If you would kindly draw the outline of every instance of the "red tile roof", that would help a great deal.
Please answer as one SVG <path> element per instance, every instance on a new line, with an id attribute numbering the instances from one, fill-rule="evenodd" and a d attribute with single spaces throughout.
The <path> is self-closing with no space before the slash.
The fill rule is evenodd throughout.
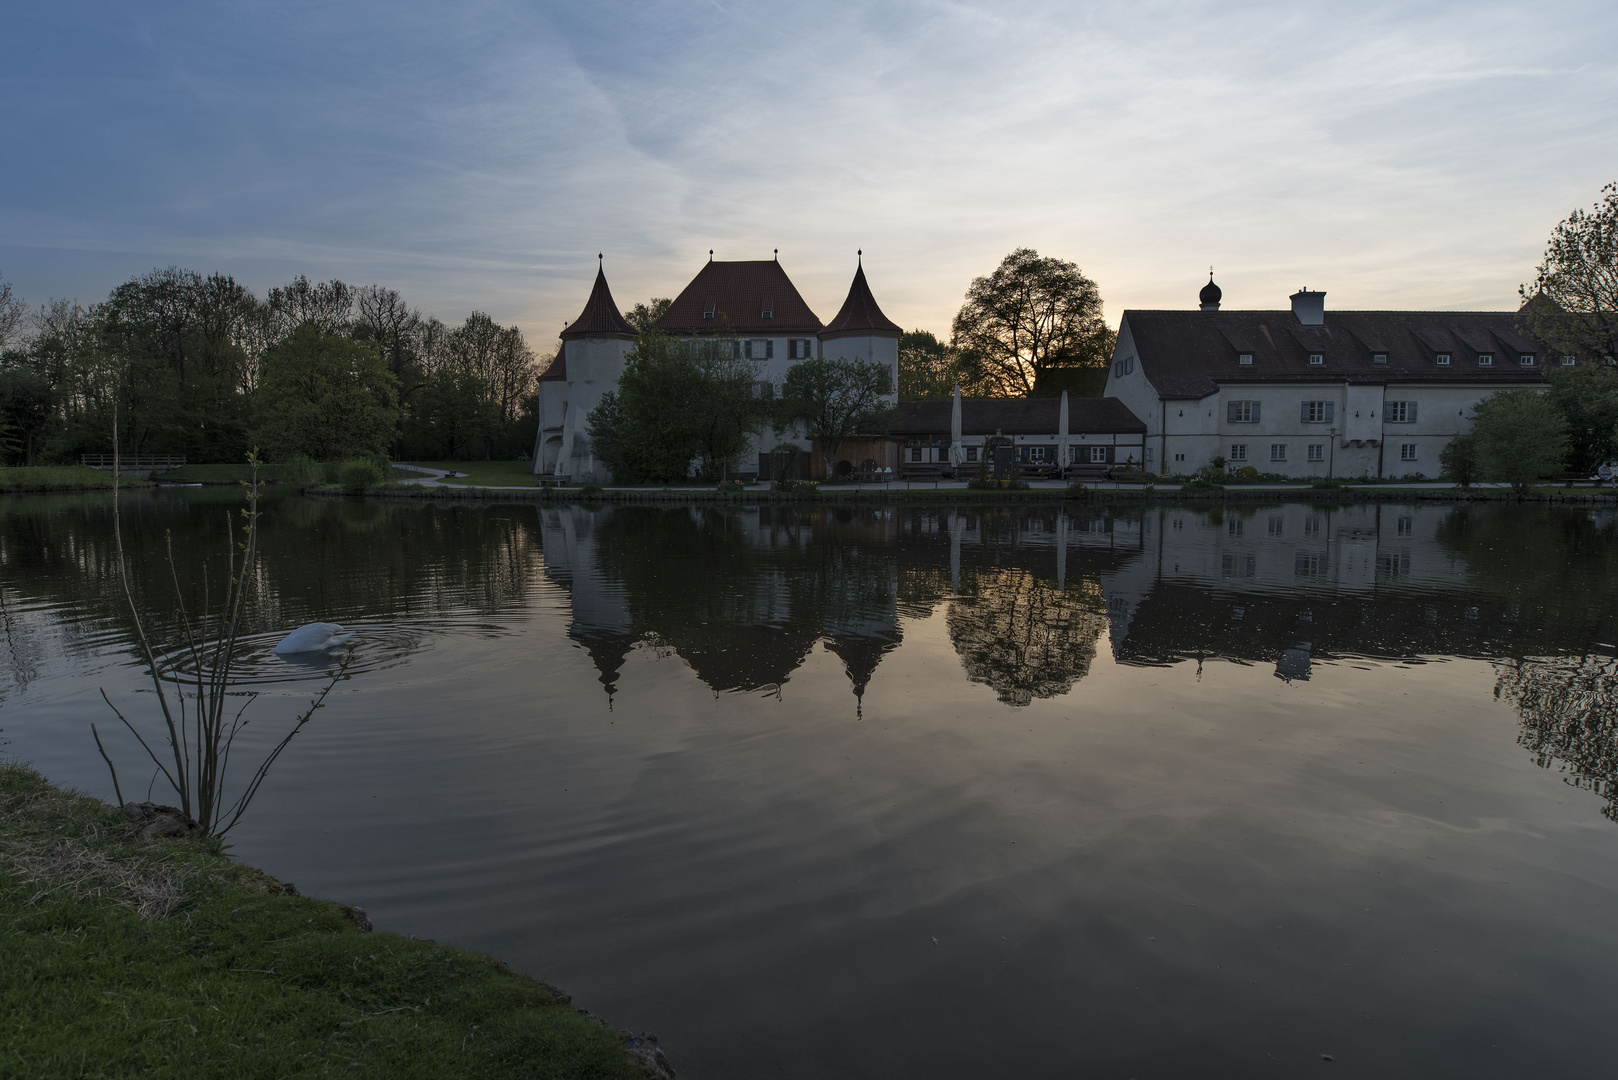
<path id="1" fill-rule="evenodd" d="M 900 337 L 903 330 L 884 315 L 871 293 L 861 266 L 857 270 L 843 306 L 821 334 L 822 338 L 856 335 Z"/>
<path id="2" fill-rule="evenodd" d="M 1324 326 L 1302 326 L 1289 310 L 1204 312 L 1180 311 L 1125 311 L 1136 354 L 1147 378 L 1164 398 L 1199 398 L 1216 392 L 1220 384 L 1251 382 L 1353 383 L 1478 382 L 1507 385 L 1542 382 L 1549 349 L 1520 336 L 1515 312 L 1326 311 Z M 1492 353 L 1492 365 L 1478 365 L 1478 353 Z M 1519 355 L 1534 354 L 1533 366 L 1521 366 Z M 1239 353 L 1252 353 L 1251 365 L 1238 364 Z M 1451 354 L 1447 366 L 1435 363 L 1437 353 Z M 1325 363 L 1310 366 L 1308 357 L 1320 353 Z M 1375 354 L 1385 354 L 1386 363 L 1374 362 Z"/>
<path id="3" fill-rule="evenodd" d="M 564 345 L 557 353 L 552 362 L 539 377 L 540 380 L 565 380 L 567 376 L 566 365 L 566 349 Z"/>
<path id="4" fill-rule="evenodd" d="M 563 339 L 590 336 L 636 336 L 636 329 L 625 320 L 615 303 L 604 275 L 604 269 L 598 267 L 598 273 L 590 296 L 580 316 L 560 334 Z"/>
<path id="5" fill-rule="evenodd" d="M 725 329 L 741 335 L 767 332 L 772 335 L 818 334 L 823 325 L 809 308 L 777 260 L 750 261 L 708 261 L 655 324 L 658 329 L 672 333 L 714 333 Z"/>

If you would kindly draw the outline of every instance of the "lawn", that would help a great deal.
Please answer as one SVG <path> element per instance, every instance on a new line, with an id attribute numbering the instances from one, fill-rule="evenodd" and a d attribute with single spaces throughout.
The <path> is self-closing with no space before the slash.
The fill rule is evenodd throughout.
<path id="1" fill-rule="evenodd" d="M 32 769 L 0 760 L 0 998 L 0 1070 L 4 1075 L 199 1078 L 345 1077 L 633 1078 L 646 1076 L 611 1030 L 581 1014 L 550 989 L 483 955 L 389 933 L 360 931 L 354 909 L 289 893 L 285 886 L 226 857 L 218 841 L 194 838 L 140 839 L 121 811 L 52 787 Z"/>
<path id="2" fill-rule="evenodd" d="M 453 471 L 465 475 L 452 479 L 442 479 L 440 483 L 476 486 L 523 487 L 537 486 L 537 479 L 532 472 L 532 463 L 527 461 L 418 461 L 410 463 L 430 468 Z"/>
<path id="3" fill-rule="evenodd" d="M 0 491 L 65 491 L 110 488 L 114 485 L 112 472 L 81 466 L 15 466 L 0 468 Z M 126 478 L 121 482 L 127 486 L 147 486 L 143 481 Z"/>

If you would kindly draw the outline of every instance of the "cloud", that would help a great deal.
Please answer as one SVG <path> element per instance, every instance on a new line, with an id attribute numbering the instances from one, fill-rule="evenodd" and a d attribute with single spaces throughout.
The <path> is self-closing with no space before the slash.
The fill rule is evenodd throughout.
<path id="1" fill-rule="evenodd" d="M 1101 284 L 1111 318 L 1128 306 L 1189 307 L 1211 262 L 1233 307 L 1276 307 L 1300 283 L 1330 290 L 1334 305 L 1360 307 L 1498 307 L 1510 304 L 1554 223 L 1618 175 L 1618 67 L 1608 50 L 1618 19 L 1606 6 L 1218 4 L 709 3 L 550 5 L 489 1 L 470 5 L 390 4 L 132 8 L 107 4 L 43 5 L 18 19 L 14 62 L 3 75 L 5 142 L 26 165 L 0 175 L 0 269 L 27 294 L 96 297 L 142 266 L 177 263 L 232 272 L 261 290 L 296 273 L 389 283 L 445 319 L 482 307 L 544 343 L 582 304 L 599 250 L 622 302 L 677 292 L 706 257 L 767 258 L 774 247 L 821 316 L 835 312 L 861 246 L 879 299 L 898 322 L 944 330 L 968 283 L 1020 244 L 1074 260 Z"/>

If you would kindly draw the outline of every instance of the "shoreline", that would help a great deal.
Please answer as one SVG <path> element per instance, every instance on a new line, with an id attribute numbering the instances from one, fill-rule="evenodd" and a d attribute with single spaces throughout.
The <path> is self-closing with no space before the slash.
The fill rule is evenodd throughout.
<path id="1" fill-rule="evenodd" d="M 222 841 L 206 837 L 178 810 L 145 803 L 119 809 L 53 785 L 37 771 L 10 758 L 0 758 L 0 968 L 0 1035 L 9 1061 L 28 1075 L 76 1075 L 91 1056 L 96 1075 L 192 1077 L 301 1074 L 312 1067 L 364 1068 L 364 1074 L 506 1077 L 587 1075 L 624 1080 L 667 1080 L 675 1075 L 654 1035 L 618 1030 L 573 1004 L 570 996 L 485 954 L 374 929 L 363 909 L 299 894 L 297 889 L 229 856 Z"/>

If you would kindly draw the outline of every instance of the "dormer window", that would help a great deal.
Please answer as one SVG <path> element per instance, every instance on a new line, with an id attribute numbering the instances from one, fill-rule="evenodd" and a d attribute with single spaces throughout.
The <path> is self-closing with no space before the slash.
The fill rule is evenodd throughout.
<path id="1" fill-rule="evenodd" d="M 1534 355 L 1530 354 L 1523 354 L 1519 356 L 1519 364 L 1522 366 L 1533 366 L 1535 361 Z"/>
<path id="2" fill-rule="evenodd" d="M 1388 354 L 1384 353 L 1374 353 L 1372 357 L 1373 363 L 1378 364 L 1384 364 L 1388 363 Z"/>
<path id="3" fill-rule="evenodd" d="M 1448 366 L 1451 362 L 1451 354 L 1447 353 L 1439 353 L 1435 355 L 1435 363 L 1440 366 Z"/>
<path id="4" fill-rule="evenodd" d="M 1238 356 L 1238 364 L 1244 366 L 1251 366 L 1253 363 L 1253 353 L 1240 353 Z"/>
<path id="5" fill-rule="evenodd" d="M 707 301 L 702 314 L 703 319 L 710 320 L 716 318 L 717 306 L 717 300 Z"/>
<path id="6" fill-rule="evenodd" d="M 1576 362 L 1575 356 L 1571 355 L 1563 355 L 1561 358 L 1561 365 L 1565 367 L 1574 366 Z"/>
<path id="7" fill-rule="evenodd" d="M 1323 366 L 1324 362 L 1324 355 L 1319 353 L 1310 353 L 1308 359 L 1310 366 Z"/>
<path id="8" fill-rule="evenodd" d="M 1477 358 L 1477 362 L 1479 366 L 1491 366 L 1493 361 L 1493 353 L 1480 353 Z"/>
<path id="9" fill-rule="evenodd" d="M 764 319 L 773 319 L 774 315 L 774 310 L 773 299 L 765 302 L 759 316 Z"/>

